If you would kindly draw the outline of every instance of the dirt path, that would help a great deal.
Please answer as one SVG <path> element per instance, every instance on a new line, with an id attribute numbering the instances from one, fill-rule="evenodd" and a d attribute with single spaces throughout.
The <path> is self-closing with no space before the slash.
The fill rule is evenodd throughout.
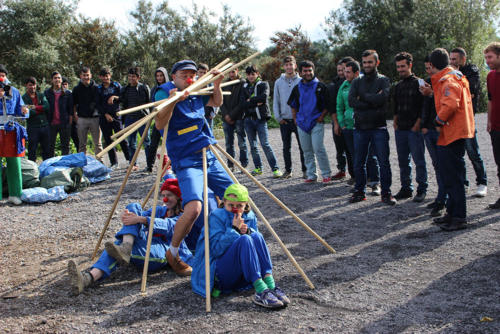
<path id="1" fill-rule="evenodd" d="M 500 333 L 500 211 L 485 211 L 486 204 L 495 201 L 500 194 L 489 136 L 485 133 L 485 114 L 477 118 L 480 150 L 486 164 L 490 190 L 486 199 L 473 198 L 474 184 L 467 198 L 469 229 L 446 234 L 433 225 L 425 207 L 436 194 L 436 184 L 430 160 L 427 156 L 430 185 L 428 198 L 423 205 L 404 200 L 392 208 L 385 206 L 375 196 L 362 203 L 348 204 L 350 187 L 343 181 L 326 186 L 303 184 L 299 175 L 287 180 L 273 180 L 267 164 L 260 180 L 275 194 L 337 250 L 337 254 L 329 254 L 324 247 L 241 174 L 236 174 L 250 189 L 254 199 L 315 285 L 316 290 L 310 290 L 262 224 L 261 229 L 270 247 L 276 279 L 292 299 L 292 304 L 285 310 L 268 312 L 251 304 L 251 293 L 235 294 L 215 299 L 211 314 L 206 315 L 204 300 L 191 291 L 189 279 L 178 277 L 169 270 L 149 275 L 146 298 L 140 295 L 140 273 L 131 268 L 122 268 L 103 284 L 76 297 L 70 296 L 66 274 L 67 259 L 76 259 L 83 268 L 90 265 L 89 258 L 124 174 L 125 166 L 113 172 L 110 180 L 93 186 L 61 203 L 15 207 L 0 202 L 0 245 L 0 333 L 34 332 L 39 333 L 87 332 L 92 333 L 202 333 L 337 332 L 393 333 L 397 332 L 416 333 L 442 332 L 447 333 Z M 133 201 L 141 201 L 155 176 L 149 174 L 135 173 L 127 186 L 119 207 Z M 392 192 L 399 191 L 399 172 L 393 134 L 391 129 Z M 279 130 L 270 131 L 271 144 L 277 154 L 279 163 L 283 163 Z M 337 161 L 329 126 L 324 134 L 333 171 Z M 116 214 L 105 239 L 110 241 L 121 225 Z M 476 177 L 467 159 L 468 175 L 473 184 Z M 298 156 L 294 153 L 296 171 L 300 170 Z M 493 318 L 491 322 L 480 320 L 484 317 Z"/>

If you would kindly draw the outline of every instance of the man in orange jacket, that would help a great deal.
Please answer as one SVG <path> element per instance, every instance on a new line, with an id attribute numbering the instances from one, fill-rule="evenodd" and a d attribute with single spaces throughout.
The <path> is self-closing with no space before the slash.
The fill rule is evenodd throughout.
<path id="1" fill-rule="evenodd" d="M 466 228 L 466 199 L 464 185 L 465 163 L 464 159 L 465 149 L 465 138 L 473 138 L 475 128 L 472 101 L 469 89 L 469 83 L 463 74 L 449 66 L 449 54 L 445 49 L 437 48 L 430 54 L 432 89 L 433 87 L 437 115 L 435 121 L 437 128 L 440 133 L 437 143 L 437 147 L 439 159 L 439 169 L 443 178 L 444 188 L 449 197 L 446 206 L 447 214 L 433 221 L 444 231 L 452 231 Z"/>

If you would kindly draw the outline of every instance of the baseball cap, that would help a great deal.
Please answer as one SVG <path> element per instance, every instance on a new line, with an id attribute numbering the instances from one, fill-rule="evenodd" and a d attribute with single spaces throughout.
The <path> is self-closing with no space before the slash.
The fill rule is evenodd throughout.
<path id="1" fill-rule="evenodd" d="M 246 187 L 240 184 L 232 184 L 226 189 L 224 194 L 224 198 L 231 201 L 244 202 L 248 202 L 249 197 L 248 195 L 248 191 Z"/>

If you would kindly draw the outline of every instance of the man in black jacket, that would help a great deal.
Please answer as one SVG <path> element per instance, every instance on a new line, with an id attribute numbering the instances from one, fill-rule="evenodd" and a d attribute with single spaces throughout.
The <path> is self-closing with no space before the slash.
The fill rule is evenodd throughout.
<path id="1" fill-rule="evenodd" d="M 233 157 L 235 156 L 234 143 L 234 133 L 236 132 L 238 140 L 238 145 L 240 153 L 239 158 L 242 166 L 245 167 L 248 165 L 248 151 L 246 141 L 246 136 L 244 128 L 243 119 L 244 114 L 243 110 L 240 106 L 240 99 L 245 81 L 239 76 L 238 69 L 229 72 L 229 77 L 228 81 L 239 80 L 241 81 L 239 83 L 222 88 L 223 91 L 227 91 L 232 94 L 223 96 L 223 103 L 220 108 L 226 145 L 226 151 Z M 227 163 L 230 168 L 233 168 L 233 163 L 229 159 Z"/>
<path id="2" fill-rule="evenodd" d="M 49 103 L 49 111 L 47 115 L 47 119 L 50 126 L 50 143 L 49 156 L 53 157 L 55 153 L 55 146 L 57 135 L 58 133 L 60 135 L 61 155 L 68 155 L 70 150 L 70 140 L 71 126 L 73 115 L 73 100 L 71 91 L 62 89 L 62 75 L 56 71 L 52 73 L 52 84 L 50 88 L 46 89 L 44 93 Z"/>
<path id="3" fill-rule="evenodd" d="M 393 88 L 391 94 L 394 119 L 393 122 L 400 173 L 401 190 L 394 196 L 398 200 L 411 198 L 413 194 L 413 189 L 411 171 L 411 157 L 416 165 L 416 180 L 418 184 L 417 193 L 413 200 L 416 202 L 422 202 L 425 198 L 428 185 L 427 180 L 427 173 L 425 159 L 425 150 L 424 139 L 420 129 L 423 97 L 419 90 L 419 78 L 412 73 L 413 58 L 411 54 L 407 52 L 400 52 L 395 57 L 395 61 L 397 70 L 401 79 Z"/>
<path id="4" fill-rule="evenodd" d="M 351 199 L 352 203 L 365 200 L 366 172 L 366 162 L 369 145 L 373 145 L 374 150 L 379 162 L 380 168 L 380 176 L 382 192 L 382 201 L 387 204 L 393 205 L 397 202 L 391 194 L 392 173 L 389 158 L 389 134 L 387 130 L 385 115 L 390 92 L 390 80 L 386 77 L 378 73 L 377 68 L 380 62 L 376 50 L 365 50 L 362 55 L 362 66 L 365 74 L 363 77 L 355 79 L 352 82 L 348 100 L 354 111 L 354 135 L 355 155 L 354 170 L 356 183 L 355 186 L 355 191 Z"/>
<path id="5" fill-rule="evenodd" d="M 467 62 L 466 51 L 462 48 L 454 48 L 450 54 L 450 64 L 464 74 L 469 82 L 469 89 L 471 94 L 474 114 L 478 111 L 479 96 L 481 90 L 479 70 L 477 66 Z M 487 176 L 484 164 L 480 154 L 477 138 L 477 130 L 475 130 L 475 134 L 473 138 L 469 138 L 465 139 L 467 154 L 473 166 L 476 176 L 476 182 L 478 187 L 475 196 L 480 197 L 485 197 L 487 193 Z M 465 185 L 467 189 L 469 186 L 469 182 L 465 174 Z"/>
<path id="6" fill-rule="evenodd" d="M 99 123 L 99 113 L 97 107 L 97 86 L 92 79 L 91 70 L 87 67 L 82 67 L 80 74 L 80 83 L 73 89 L 74 117 L 76 118 L 79 142 L 78 152 L 86 152 L 88 132 L 90 131 L 92 137 L 94 148 L 94 152 L 96 155 L 102 151 L 101 134 Z"/>

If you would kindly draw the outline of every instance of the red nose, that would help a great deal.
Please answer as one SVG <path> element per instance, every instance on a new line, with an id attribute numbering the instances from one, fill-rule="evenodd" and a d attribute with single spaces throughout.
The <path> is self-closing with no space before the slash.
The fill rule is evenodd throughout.
<path id="1" fill-rule="evenodd" d="M 185 81 L 190 85 L 195 81 L 191 78 L 189 78 Z"/>
<path id="2" fill-rule="evenodd" d="M 237 214 L 238 213 L 238 209 L 236 208 L 232 208 L 232 213 Z"/>
<path id="3" fill-rule="evenodd" d="M 3 82 L 4 80 L 4 78 L 2 77 L 0 77 L 0 82 Z"/>
<path id="4" fill-rule="evenodd" d="M 168 198 L 166 197 L 164 197 L 163 200 L 164 203 L 167 203 L 168 202 Z"/>

